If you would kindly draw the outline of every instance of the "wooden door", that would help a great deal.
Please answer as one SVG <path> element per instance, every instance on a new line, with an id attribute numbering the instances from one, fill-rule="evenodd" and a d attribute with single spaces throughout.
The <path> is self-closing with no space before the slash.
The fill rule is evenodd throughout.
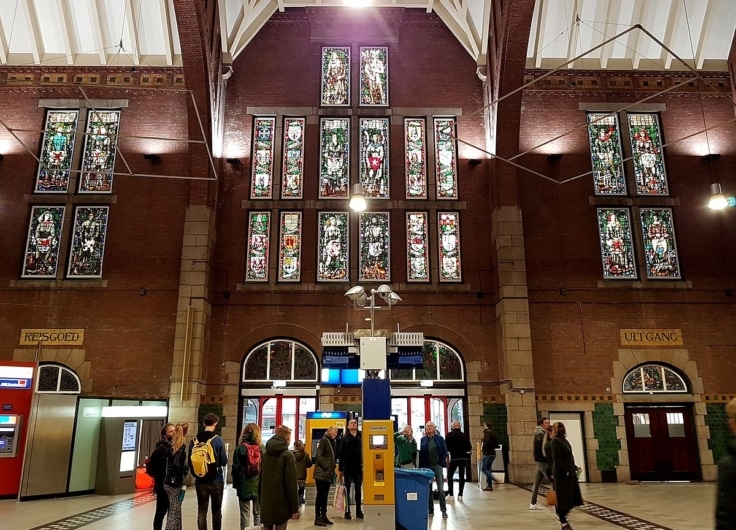
<path id="1" fill-rule="evenodd" d="M 628 406 L 625 411 L 625 417 L 631 478 L 636 480 L 657 481 L 700 480 L 701 476 L 698 458 L 692 407 L 688 406 Z"/>

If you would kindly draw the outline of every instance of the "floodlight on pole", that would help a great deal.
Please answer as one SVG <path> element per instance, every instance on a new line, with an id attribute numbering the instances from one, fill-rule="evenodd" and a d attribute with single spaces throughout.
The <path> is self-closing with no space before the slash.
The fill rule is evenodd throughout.
<path id="1" fill-rule="evenodd" d="M 367 296 L 364 288 L 358 285 L 350 288 L 345 294 L 353 303 L 355 310 L 370 310 L 371 337 L 375 337 L 374 311 L 391 310 L 392 306 L 402 301 L 401 297 L 392 290 L 391 285 L 383 284 L 376 289 L 371 289 L 371 295 Z M 376 304 L 377 300 L 376 294 L 385 301 L 387 305 L 381 306 Z"/>

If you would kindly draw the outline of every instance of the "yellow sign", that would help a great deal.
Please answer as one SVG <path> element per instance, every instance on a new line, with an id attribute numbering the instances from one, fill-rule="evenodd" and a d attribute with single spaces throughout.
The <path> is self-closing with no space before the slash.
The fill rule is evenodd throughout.
<path id="1" fill-rule="evenodd" d="M 84 338 L 84 329 L 22 329 L 20 337 L 20 345 L 29 345 L 36 346 L 40 340 L 43 346 L 67 346 L 82 345 Z"/>
<path id="2" fill-rule="evenodd" d="M 624 346 L 638 346 L 642 347 L 665 346 L 682 346 L 683 344 L 681 329 L 620 329 L 621 344 Z"/>

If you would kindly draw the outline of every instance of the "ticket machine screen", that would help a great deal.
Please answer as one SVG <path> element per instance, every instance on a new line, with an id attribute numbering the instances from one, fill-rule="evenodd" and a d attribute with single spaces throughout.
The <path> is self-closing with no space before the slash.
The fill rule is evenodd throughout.
<path id="1" fill-rule="evenodd" d="M 13 457 L 16 453 L 16 442 L 19 438 L 20 434 L 20 415 L 0 415 L 0 457 Z"/>
<path id="2" fill-rule="evenodd" d="M 386 435 L 378 435 L 370 434 L 370 449 L 387 449 L 387 439 Z"/>

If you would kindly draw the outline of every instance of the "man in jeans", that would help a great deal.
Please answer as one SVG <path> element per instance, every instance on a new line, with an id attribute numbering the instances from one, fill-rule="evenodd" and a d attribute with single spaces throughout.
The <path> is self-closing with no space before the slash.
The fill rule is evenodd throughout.
<path id="1" fill-rule="evenodd" d="M 419 467 L 430 469 L 434 472 L 437 485 L 438 496 L 443 519 L 447 518 L 447 514 L 444 490 L 443 487 L 443 468 L 447 467 L 449 457 L 444 438 L 436 433 L 436 425 L 432 422 L 427 422 L 425 426 L 424 435 L 420 441 L 419 460 Z M 429 501 L 429 515 L 434 515 L 434 507 L 433 496 L 430 490 Z"/>
<path id="2" fill-rule="evenodd" d="M 551 453 L 549 449 L 549 441 L 550 422 L 547 417 L 543 417 L 538 421 L 534 439 L 533 450 L 533 454 L 536 465 L 536 473 L 532 491 L 531 502 L 529 508 L 530 510 L 545 509 L 537 504 L 538 491 L 541 484 L 544 479 L 551 483 L 550 475 L 552 464 Z"/>
<path id="3" fill-rule="evenodd" d="M 205 442 L 210 439 L 216 459 L 216 464 L 211 466 L 211 470 L 203 477 L 197 477 L 195 483 L 198 507 L 198 513 L 197 526 L 198 530 L 207 530 L 207 519 L 208 505 L 211 500 L 213 530 L 221 530 L 222 524 L 222 514 L 221 510 L 224 490 L 224 479 L 222 467 L 228 464 L 228 458 L 224 443 L 221 437 L 216 435 L 215 431 L 219 418 L 213 413 L 207 413 L 203 419 L 204 430 L 199 432 L 191 443 L 189 449 L 190 455 L 195 442 Z"/>
<path id="4" fill-rule="evenodd" d="M 451 430 L 446 437 L 446 445 L 450 455 L 450 459 L 449 468 L 447 474 L 449 500 L 454 500 L 453 487 L 453 479 L 456 469 L 459 473 L 459 481 L 458 500 L 462 501 L 463 494 L 465 483 L 466 465 L 472 449 L 472 445 L 467 434 L 461 430 L 461 425 L 459 421 L 453 421 Z"/>

